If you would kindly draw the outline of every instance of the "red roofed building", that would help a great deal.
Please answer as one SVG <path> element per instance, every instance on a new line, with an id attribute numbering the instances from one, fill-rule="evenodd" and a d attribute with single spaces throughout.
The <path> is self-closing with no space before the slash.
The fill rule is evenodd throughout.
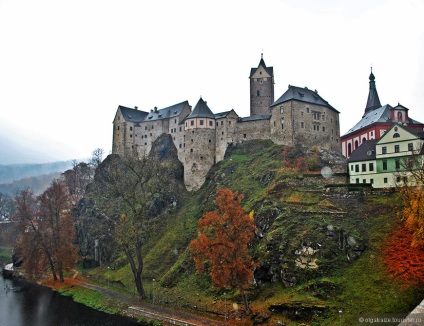
<path id="1" fill-rule="evenodd" d="M 341 136 L 342 154 L 348 158 L 349 158 L 352 152 L 367 140 L 378 139 L 395 124 L 400 124 L 421 130 L 424 130 L 424 124 L 409 117 L 409 109 L 399 104 L 397 106 L 393 107 L 388 104 L 382 106 L 379 99 L 375 83 L 375 77 L 371 70 L 369 78 L 369 94 L 364 114 L 359 122 L 354 125 L 345 135 Z"/>

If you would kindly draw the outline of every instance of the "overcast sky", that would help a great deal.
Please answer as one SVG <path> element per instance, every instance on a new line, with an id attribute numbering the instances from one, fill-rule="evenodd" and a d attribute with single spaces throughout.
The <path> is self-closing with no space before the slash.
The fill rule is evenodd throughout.
<path id="1" fill-rule="evenodd" d="M 194 107 L 201 95 L 214 113 L 233 109 L 241 116 L 249 116 L 249 68 L 258 66 L 262 50 L 267 65 L 274 67 L 276 100 L 286 91 L 289 84 L 318 90 L 319 94 L 340 112 L 341 134 L 346 133 L 362 116 L 367 101 L 370 69 L 372 64 L 381 103 L 394 106 L 399 102 L 410 109 L 410 116 L 424 123 L 424 1 L 420 0 L 303 0 L 263 0 L 257 1 L 145 0 L 72 0 L 0 0 L 0 163 L 45 162 L 68 159 L 86 159 L 96 147 L 110 153 L 112 141 L 112 123 L 118 104 L 150 111 L 155 106 L 162 108 L 187 100 Z"/>

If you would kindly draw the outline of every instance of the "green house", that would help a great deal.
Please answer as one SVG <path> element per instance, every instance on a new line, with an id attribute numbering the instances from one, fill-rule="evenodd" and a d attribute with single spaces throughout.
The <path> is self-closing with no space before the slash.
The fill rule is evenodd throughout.
<path id="1" fill-rule="evenodd" d="M 348 161 L 349 177 L 351 183 L 362 183 L 371 184 L 375 188 L 388 188 L 415 183 L 414 172 L 421 171 L 424 153 L 423 149 L 424 139 L 424 132 L 413 128 L 399 124 L 393 126 L 380 139 L 366 141 L 354 151 Z"/>

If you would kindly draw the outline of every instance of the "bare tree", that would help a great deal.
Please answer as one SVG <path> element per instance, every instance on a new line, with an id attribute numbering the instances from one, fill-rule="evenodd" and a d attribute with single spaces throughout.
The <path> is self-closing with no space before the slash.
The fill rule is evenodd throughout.
<path id="1" fill-rule="evenodd" d="M 143 246 L 147 241 L 156 212 L 156 207 L 162 199 L 162 195 L 166 190 L 167 167 L 161 166 L 156 157 L 142 157 L 132 156 L 120 157 L 116 155 L 110 155 L 106 160 L 104 166 L 97 172 L 96 203 L 107 216 L 111 212 L 117 216 L 115 226 L 115 241 L 124 252 L 130 265 L 139 297 L 145 297 L 141 276 L 143 269 Z"/>

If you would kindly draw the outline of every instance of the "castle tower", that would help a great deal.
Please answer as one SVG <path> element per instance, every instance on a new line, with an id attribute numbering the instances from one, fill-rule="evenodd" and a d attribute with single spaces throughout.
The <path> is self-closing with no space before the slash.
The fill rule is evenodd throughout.
<path id="1" fill-rule="evenodd" d="M 267 67 L 263 59 L 263 54 L 261 54 L 261 59 L 259 64 L 257 68 L 251 68 L 250 77 L 249 75 L 250 83 L 250 115 L 252 116 L 265 115 L 270 114 L 269 107 L 273 104 L 274 100 L 274 84 L 273 67 Z"/>
<path id="2" fill-rule="evenodd" d="M 200 98 L 190 115 L 186 119 L 184 123 L 184 180 L 186 187 L 189 191 L 194 190 L 198 190 L 204 182 L 205 178 L 211 167 L 215 164 L 216 158 L 216 129 L 215 116 L 209 108 L 204 100 Z"/>
<path id="3" fill-rule="evenodd" d="M 369 87 L 369 93 L 365 110 L 365 114 L 376 109 L 381 107 L 381 104 L 378 95 L 375 83 L 375 77 L 373 73 L 372 72 L 372 67 L 371 69 L 371 73 L 369 77 L 369 82 L 370 86 Z"/>

